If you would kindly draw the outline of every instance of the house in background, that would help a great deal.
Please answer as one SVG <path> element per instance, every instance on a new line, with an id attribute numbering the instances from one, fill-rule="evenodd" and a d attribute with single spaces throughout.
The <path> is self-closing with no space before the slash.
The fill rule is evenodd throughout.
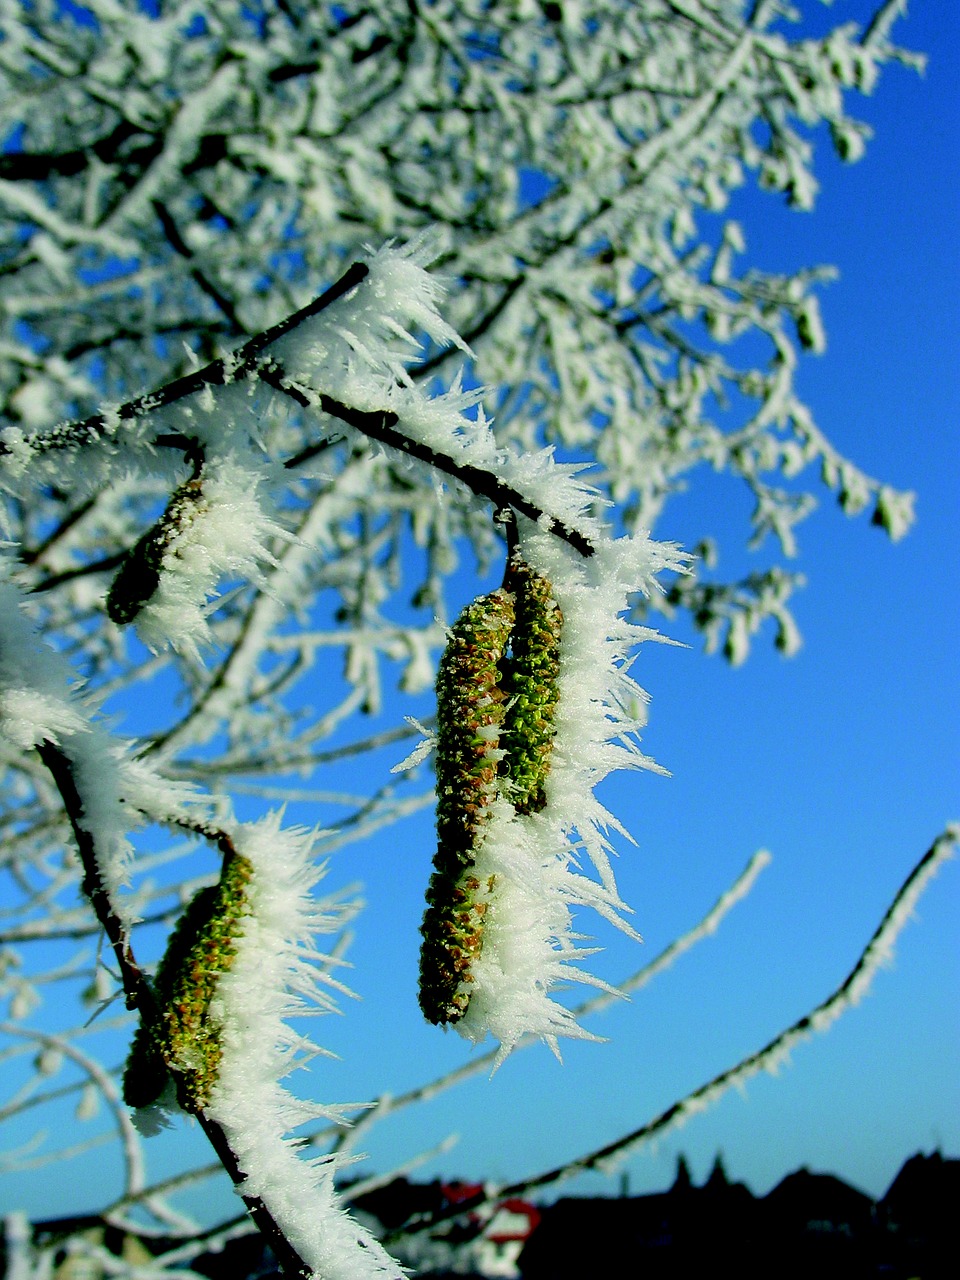
<path id="1" fill-rule="evenodd" d="M 539 1225 L 541 1214 L 539 1209 L 531 1203 L 517 1198 L 510 1198 L 500 1203 L 485 1226 L 479 1240 L 477 1253 L 480 1273 L 486 1277 L 519 1277 L 520 1273 L 518 1262 L 520 1254 L 535 1228 Z"/>
<path id="2" fill-rule="evenodd" d="M 540 1210 L 529 1202 L 515 1197 L 489 1205 L 481 1204 L 485 1196 L 484 1183 L 457 1181 L 417 1184 L 400 1177 L 352 1201 L 352 1208 L 366 1219 L 367 1225 L 377 1234 L 395 1229 L 414 1218 L 441 1213 L 444 1218 L 432 1228 L 391 1243 L 391 1250 L 414 1275 L 439 1278 L 450 1276 L 513 1280 L 520 1275 L 518 1257 L 540 1220 Z"/>
<path id="3" fill-rule="evenodd" d="M 888 1275 L 894 1278 L 920 1276 L 924 1280 L 952 1280 L 960 1271 L 960 1160 L 944 1158 L 939 1151 L 927 1156 L 919 1153 L 907 1160 L 876 1207 L 877 1220 L 884 1233 L 891 1265 Z"/>
<path id="4" fill-rule="evenodd" d="M 960 1235 L 957 1218 L 960 1201 L 960 1160 L 947 1160 L 937 1154 L 908 1159 L 880 1203 L 835 1177 L 802 1169 L 787 1176 L 764 1197 L 755 1197 L 745 1186 L 729 1182 L 719 1158 L 704 1186 L 694 1187 L 682 1156 L 674 1183 L 667 1192 L 639 1197 L 563 1199 L 542 1210 L 542 1222 L 518 1258 L 523 1280 L 581 1280 L 585 1277 L 640 1275 L 646 1280 L 666 1280 L 728 1272 L 741 1280 L 900 1280 L 952 1280 L 960 1274 Z"/>
<path id="5" fill-rule="evenodd" d="M 664 1193 L 632 1197 L 606 1198 L 565 1198 L 543 1208 L 516 1197 L 485 1205 L 485 1185 L 471 1182 L 413 1183 L 398 1177 L 354 1198 L 343 1189 L 358 1216 L 385 1241 L 413 1276 L 443 1280 L 598 1280 L 639 1274 L 645 1280 L 668 1280 L 730 1272 L 740 1280 L 926 1280 L 952 1280 L 960 1274 L 960 1161 L 937 1153 L 909 1158 L 878 1203 L 834 1176 L 800 1170 L 787 1176 L 764 1197 L 755 1197 L 744 1185 L 729 1181 L 719 1156 L 705 1184 L 695 1187 L 682 1156 L 673 1185 Z M 42 1273 L 46 1280 L 114 1280 L 144 1269 L 184 1243 L 172 1237 L 141 1237 L 94 1216 L 32 1223 L 20 1212 L 2 1219 L 0 1273 L 8 1280 L 24 1280 Z M 179 1264 L 211 1280 L 280 1280 L 275 1260 L 253 1227 Z M 435 1225 L 390 1238 L 417 1220 Z"/>

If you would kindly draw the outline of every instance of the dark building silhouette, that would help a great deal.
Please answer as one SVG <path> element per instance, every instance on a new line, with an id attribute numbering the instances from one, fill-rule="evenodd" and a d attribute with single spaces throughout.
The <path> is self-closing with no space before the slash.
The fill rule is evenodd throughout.
<path id="1" fill-rule="evenodd" d="M 520 1255 L 519 1265 L 526 1280 L 581 1280 L 585 1276 L 607 1277 L 641 1275 L 647 1280 L 712 1273 L 719 1259 L 737 1276 L 746 1276 L 758 1231 L 757 1201 L 744 1185 L 729 1182 L 719 1159 L 704 1187 L 693 1187 L 685 1160 L 681 1156 L 674 1185 L 665 1193 L 625 1198 L 562 1199 L 543 1210 L 541 1223 Z"/>
<path id="2" fill-rule="evenodd" d="M 949 1280 L 959 1275 L 960 1162 L 935 1155 L 908 1159 L 883 1199 L 875 1206 L 870 1197 L 836 1177 L 803 1169 L 787 1176 L 764 1197 L 756 1198 L 744 1185 L 730 1182 L 719 1156 L 704 1186 L 694 1187 L 685 1160 L 681 1157 L 673 1187 L 661 1194 L 613 1199 L 563 1199 L 544 1209 L 540 1226 L 533 1233 L 518 1260 L 524 1280 L 582 1280 L 586 1277 L 649 1280 L 674 1280 L 728 1273 L 740 1280 Z"/>
<path id="3" fill-rule="evenodd" d="M 757 1239 L 761 1254 L 770 1260 L 782 1259 L 779 1275 L 786 1280 L 815 1277 L 819 1280 L 863 1280 L 876 1275 L 875 1236 L 873 1203 L 870 1197 L 834 1176 L 812 1173 L 804 1168 L 785 1177 L 762 1201 L 761 1230 Z"/>
<path id="4" fill-rule="evenodd" d="M 928 1156 L 919 1153 L 907 1160 L 876 1207 L 876 1218 L 884 1237 L 888 1267 L 884 1274 L 885 1280 L 906 1280 L 917 1275 L 924 1280 L 952 1280 L 960 1271 L 960 1160 L 944 1158 L 938 1151 Z"/>
<path id="5" fill-rule="evenodd" d="M 730 1181 L 719 1155 L 704 1185 L 694 1186 L 686 1161 L 681 1156 L 673 1186 L 660 1194 L 615 1198 L 565 1198 L 540 1209 L 521 1199 L 504 1199 L 493 1215 L 475 1212 L 484 1188 L 477 1183 L 412 1183 L 400 1177 L 353 1199 L 355 1208 L 376 1233 L 399 1230 L 407 1223 L 440 1215 L 440 1221 L 423 1236 L 428 1247 L 415 1264 L 412 1275 L 473 1280 L 519 1274 L 526 1280 L 691 1280 L 729 1274 L 739 1280 L 949 1280 L 960 1275 L 960 1161 L 936 1153 L 908 1158 L 878 1203 L 837 1177 L 802 1169 L 787 1176 L 764 1197 L 756 1197 L 742 1184 Z M 126 1263 L 142 1267 L 177 1242 L 123 1231 L 94 1216 L 20 1224 L 19 1246 L 52 1246 L 52 1280 L 80 1280 L 66 1243 L 80 1234 Z M 215 1280 L 272 1280 L 279 1277 L 274 1258 L 255 1232 L 193 1258 L 191 1271 Z M 0 1229 L 0 1275 L 16 1241 Z M 96 1275 L 83 1259 L 82 1280 Z M 102 1268 L 95 1280 L 108 1280 Z"/>

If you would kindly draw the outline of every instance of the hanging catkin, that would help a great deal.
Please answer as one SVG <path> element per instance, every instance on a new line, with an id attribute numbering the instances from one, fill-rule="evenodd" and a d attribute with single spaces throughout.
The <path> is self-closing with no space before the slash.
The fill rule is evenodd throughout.
<path id="1" fill-rule="evenodd" d="M 219 976 L 230 968 L 235 952 L 235 943 L 247 913 L 246 888 L 252 873 L 251 862 L 238 854 L 227 855 L 218 885 L 201 890 L 187 906 L 171 935 L 153 984 L 159 1012 L 157 1018 L 141 1025 L 134 1038 L 123 1077 L 123 1096 L 128 1105 L 141 1108 L 158 1100 L 172 1076 L 180 1106 L 191 1113 L 205 1107 L 212 1084 L 216 1080 L 221 1056 L 219 1024 L 209 1011 Z"/>
<path id="2" fill-rule="evenodd" d="M 549 769 L 557 691 L 561 614 L 547 581 L 519 559 L 512 560 L 505 587 L 476 599 L 458 617 L 440 662 L 437 683 L 437 847 L 422 928 L 419 999 L 425 1018 L 438 1025 L 459 1021 L 470 1000 L 471 965 L 482 949 L 485 916 L 497 885 L 476 875 L 476 861 L 491 803 L 503 797 L 520 815 L 537 811 L 545 804 L 544 782 Z"/>

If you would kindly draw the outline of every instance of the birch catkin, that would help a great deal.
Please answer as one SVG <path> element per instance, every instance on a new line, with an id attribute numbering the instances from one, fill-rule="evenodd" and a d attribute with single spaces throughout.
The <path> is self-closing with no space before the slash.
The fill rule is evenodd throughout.
<path id="1" fill-rule="evenodd" d="M 422 928 L 419 999 L 425 1018 L 436 1024 L 459 1020 L 469 1003 L 463 984 L 469 980 L 470 958 L 480 950 L 485 909 L 484 888 L 473 873 L 480 833 L 488 806 L 498 796 L 497 779 L 505 698 L 500 683 L 515 612 L 512 594 L 500 588 L 468 605 L 455 623 L 439 666 L 437 684 L 437 820 L 438 842 Z"/>
<path id="2" fill-rule="evenodd" d="M 440 662 L 437 683 L 437 847 L 422 928 L 419 999 L 424 1016 L 436 1025 L 457 1022 L 465 1013 L 470 1000 L 471 965 L 482 949 L 485 916 L 497 885 L 476 875 L 476 861 L 491 803 L 503 797 L 520 815 L 537 811 L 545 804 L 544 786 L 552 747 L 562 617 L 547 580 L 517 559 L 510 566 L 505 587 L 475 600 L 457 619 Z"/>
<path id="3" fill-rule="evenodd" d="M 200 891 L 186 908 L 171 935 L 154 982 L 159 1016 L 150 1023 L 141 1025 L 134 1038 L 123 1079 L 123 1096 L 128 1105 L 141 1108 L 159 1100 L 172 1076 L 179 1104 L 192 1114 L 204 1108 L 217 1075 L 221 1056 L 219 1023 L 209 1010 L 220 975 L 230 968 L 247 907 L 246 888 L 253 870 L 249 860 L 237 854 L 227 855 L 218 885 Z"/>
<path id="4" fill-rule="evenodd" d="M 513 561 L 508 579 L 515 595 L 515 623 L 511 638 L 511 654 L 504 673 L 504 689 L 507 697 L 501 745 L 505 753 L 501 767 L 503 792 L 520 814 L 540 811 L 546 803 L 544 785 L 549 769 L 555 731 L 554 720 L 557 701 L 562 615 L 548 580 L 521 561 Z"/>

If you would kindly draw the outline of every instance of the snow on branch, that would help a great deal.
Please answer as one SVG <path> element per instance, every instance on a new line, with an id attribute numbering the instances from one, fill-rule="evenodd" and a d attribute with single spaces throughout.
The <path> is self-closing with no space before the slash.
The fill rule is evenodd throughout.
<path id="1" fill-rule="evenodd" d="M 265 1203 L 287 1240 L 315 1275 L 326 1280 L 361 1280 L 365 1277 L 400 1277 L 400 1270 L 371 1235 L 340 1207 L 333 1185 L 338 1162 L 328 1155 L 305 1160 L 298 1154 L 300 1144 L 285 1134 L 319 1115 L 343 1124 L 342 1110 L 304 1103 L 287 1091 L 281 1082 L 304 1056 L 317 1050 L 289 1028 L 287 1020 L 316 1006 L 322 1010 L 334 1007 L 332 992 L 344 989 L 319 963 L 315 937 L 341 927 L 343 905 L 316 901 L 310 893 L 324 872 L 313 864 L 311 833 L 281 829 L 276 815 L 242 831 L 236 845 L 252 871 L 245 891 L 246 905 L 229 968 L 219 976 L 209 1015 L 218 1026 L 223 1055 L 204 1110 L 207 1118 L 221 1127 L 244 1175 L 238 1190 Z"/>
<path id="2" fill-rule="evenodd" d="M 497 508 L 512 508 L 589 557 L 603 528 L 588 512 L 598 496 L 577 479 L 578 466 L 558 464 L 549 448 L 529 457 L 500 448 L 479 403 L 480 390 L 465 391 L 458 378 L 448 391 L 430 397 L 411 379 L 406 367 L 420 346 L 420 336 L 468 349 L 436 310 L 443 287 L 422 268 L 423 248 L 403 250 L 388 246 L 352 267 L 318 299 L 223 357 L 150 393 L 77 422 L 32 435 L 12 426 L 0 431 L 0 483 L 39 482 L 59 472 L 65 451 L 78 460 L 78 481 L 93 485 L 115 474 L 118 466 L 157 471 L 160 453 L 179 452 L 193 473 L 174 489 L 161 516 L 123 556 L 107 598 L 107 613 L 117 623 L 135 622 L 142 639 L 154 651 L 168 644 L 196 658 L 209 635 L 206 619 L 223 579 L 260 582 L 259 564 L 275 562 L 270 547 L 287 535 L 273 515 L 266 490 L 339 437 L 356 433 L 462 485 Z M 274 413 L 284 405 L 305 412 L 316 425 L 316 442 L 278 467 L 264 452 L 265 394 Z"/>
<path id="3" fill-rule="evenodd" d="M 912 869 L 849 973 L 834 991 L 814 1009 L 775 1036 L 766 1045 L 680 1100 L 649 1122 L 605 1146 L 551 1170 L 509 1186 L 496 1188 L 493 1194 L 501 1198 L 525 1194 L 591 1169 L 608 1171 L 623 1155 L 710 1106 L 732 1087 L 739 1087 L 763 1070 L 774 1073 L 788 1060 L 792 1050 L 815 1034 L 824 1031 L 865 996 L 881 968 L 891 960 L 899 934 L 912 917 L 917 904 L 930 881 L 955 853 L 960 840 L 960 823 L 953 823 L 940 833 Z"/>
<path id="4" fill-rule="evenodd" d="M 411 379 L 405 366 L 421 337 L 466 347 L 436 310 L 442 288 L 424 271 L 418 247 L 375 253 L 310 306 L 207 367 L 116 409 L 29 439 L 8 428 L 0 445 L 13 478 L 63 452 L 100 451 L 106 461 L 148 464 L 156 450 L 179 449 L 193 474 L 175 488 L 160 517 L 127 553 L 107 597 L 106 612 L 117 623 L 135 622 L 151 648 L 167 642 L 198 660 L 212 597 L 224 575 L 252 581 L 282 531 L 258 499 L 261 472 L 276 479 L 258 447 L 250 397 L 265 384 L 316 418 L 318 442 L 351 430 L 451 478 L 493 503 L 509 547 L 502 591 L 473 606 L 477 621 L 464 653 L 441 669 L 440 761 L 454 754 L 453 772 L 441 773 L 440 846 L 434 883 L 434 923 L 425 922 L 421 1002 L 434 1022 L 454 1021 L 471 1041 L 492 1033 L 500 1043 L 498 1062 L 527 1034 L 540 1036 L 557 1051 L 557 1037 L 588 1035 L 549 993 L 558 982 L 574 977 L 604 987 L 578 966 L 589 953 L 575 942 L 570 909 L 587 904 L 631 935 L 610 866 L 607 831 L 620 826 L 595 798 L 594 787 L 615 767 L 654 767 L 635 744 L 646 698 L 629 674 L 632 649 L 655 634 L 623 620 L 630 592 L 656 592 L 658 571 L 683 568 L 685 556 L 640 534 L 612 543 L 592 510 L 597 495 L 549 450 L 523 457 L 501 448 L 477 400 L 460 382 L 431 398 Z M 313 838 L 281 830 L 275 818 L 230 834 L 199 824 L 225 855 L 219 883 L 196 894 L 174 930 L 152 987 L 136 965 L 118 898 L 131 852 L 125 826 L 141 811 L 189 826 L 181 794 L 136 799 L 117 786 L 135 771 L 46 677 L 37 691 L 24 677 L 35 645 L 15 606 L 4 690 L 9 732 L 21 747 L 35 746 L 63 796 L 85 867 L 84 887 L 118 954 L 128 998 L 143 1015 L 124 1078 L 124 1096 L 151 1126 L 151 1108 L 177 1104 L 197 1116 L 256 1219 L 299 1275 L 397 1275 L 395 1264 L 335 1203 L 335 1157 L 304 1163 L 286 1133 L 306 1119 L 339 1114 L 297 1102 L 279 1083 L 307 1046 L 284 1022 L 309 1000 L 328 1008 L 330 994 L 318 984 L 314 935 L 331 921 L 311 903 Z M 467 716 L 467 741 L 451 749 L 450 734 L 462 732 L 460 697 L 479 713 L 479 727 Z M 503 613 L 499 652 L 486 646 L 492 602 Z M 448 965 L 434 1000 L 429 974 Z M 476 653 L 487 666 L 478 696 Z M 596 878 L 579 869 L 586 854 Z"/>
<path id="5" fill-rule="evenodd" d="M 849 973 L 831 994 L 807 1014 L 776 1035 L 767 1044 L 664 1110 L 651 1120 L 610 1143 L 539 1174 L 508 1184 L 489 1183 L 475 1196 L 426 1221 L 412 1221 L 386 1235 L 387 1242 L 437 1226 L 439 1221 L 515 1196 L 524 1196 L 591 1170 L 610 1172 L 622 1157 L 709 1107 L 733 1087 L 740 1087 L 763 1070 L 774 1073 L 787 1061 L 792 1050 L 815 1034 L 824 1031 L 864 997 L 881 968 L 890 962 L 900 933 L 912 917 L 917 904 L 929 882 L 955 853 L 960 840 L 960 823 L 953 823 L 940 833 L 912 869 Z"/>
<path id="6" fill-rule="evenodd" d="M 165 639 L 196 655 L 209 599 L 224 572 L 250 577 L 280 528 L 260 512 L 251 438 L 245 440 L 241 382 L 270 385 L 316 416 L 319 439 L 349 428 L 451 477 L 494 503 L 514 548 L 503 593 L 503 653 L 488 656 L 490 694 L 503 705 L 503 735 L 479 707 L 487 749 L 470 797 L 454 801 L 480 814 L 468 849 L 452 849 L 445 872 L 442 804 L 436 892 L 448 881 L 456 903 L 436 908 L 434 936 L 426 925 L 421 997 L 432 1021 L 458 1021 L 460 1032 L 475 1040 L 492 1031 L 506 1053 L 526 1032 L 542 1036 L 556 1049 L 557 1035 L 584 1035 L 569 1012 L 545 994 L 565 976 L 588 978 L 577 966 L 588 953 L 574 943 L 569 909 L 588 904 L 630 934 L 610 866 L 607 830 L 620 827 L 594 798 L 594 788 L 613 767 L 652 767 L 635 745 L 645 697 L 629 676 L 630 651 L 653 632 L 623 622 L 630 592 L 655 593 L 658 571 L 683 569 L 685 558 L 675 547 L 655 545 L 643 532 L 613 544 L 593 509 L 597 495 L 580 479 L 578 466 L 559 464 L 549 448 L 523 457 L 500 447 L 479 403 L 479 391 L 466 391 L 458 379 L 448 391 L 429 397 L 405 368 L 422 339 L 466 346 L 437 312 L 442 287 L 423 270 L 424 249 L 380 249 L 313 304 L 197 373 L 107 414 L 19 445 L 19 456 L 112 441 L 128 423 L 142 445 L 150 416 L 161 411 L 165 430 L 148 441 L 151 448 L 174 444 L 193 462 L 194 474 L 175 491 L 160 519 L 128 554 L 108 597 L 108 612 L 119 623 L 138 617 L 142 637 L 155 648 Z M 422 994 L 449 961 L 436 1000 Z M 594 864 L 596 880 L 576 869 L 581 852 Z M 461 765 L 450 783 L 441 791 L 455 791 L 468 774 Z M 459 708 L 450 703 L 448 725 L 459 718 Z"/>
<path id="7" fill-rule="evenodd" d="M 95 905 L 102 895 L 102 910 L 97 911 L 123 966 L 128 932 L 136 917 L 122 891 L 129 883 L 133 848 L 128 835 L 146 820 L 183 817 L 196 799 L 190 786 L 169 780 L 132 753 L 129 744 L 114 740 L 70 688 L 73 681 L 66 661 L 40 642 L 26 615 L 26 600 L 14 583 L 0 579 L 0 742 L 20 756 L 29 749 L 36 749 L 59 789 L 74 831 L 84 868 L 84 889 Z"/>

